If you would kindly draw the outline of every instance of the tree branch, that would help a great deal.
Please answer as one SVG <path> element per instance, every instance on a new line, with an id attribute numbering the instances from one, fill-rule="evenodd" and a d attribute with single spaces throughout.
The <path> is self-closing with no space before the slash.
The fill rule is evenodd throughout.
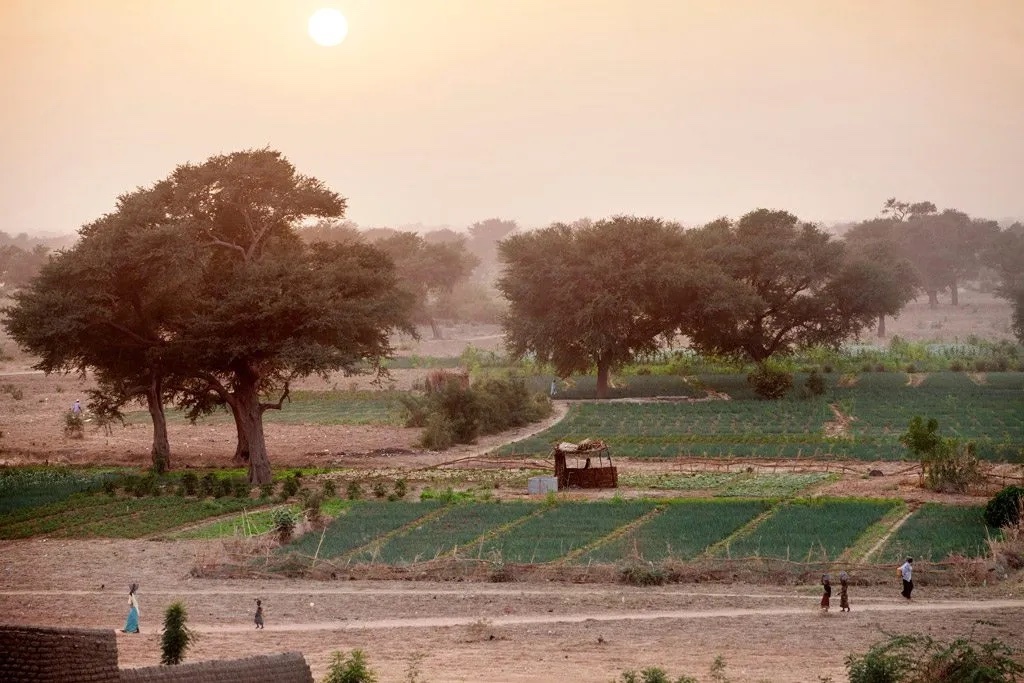
<path id="1" fill-rule="evenodd" d="M 260 403 L 259 406 L 261 413 L 269 409 L 278 410 L 282 410 L 283 402 L 289 397 L 290 389 L 290 380 L 286 380 L 282 394 L 276 404 L 266 403 Z"/>
<path id="2" fill-rule="evenodd" d="M 221 398 L 227 404 L 233 408 L 235 407 L 235 401 L 234 397 L 224 386 L 216 376 L 210 373 L 201 373 L 197 376 L 208 383 L 210 388 L 214 390 Z"/>

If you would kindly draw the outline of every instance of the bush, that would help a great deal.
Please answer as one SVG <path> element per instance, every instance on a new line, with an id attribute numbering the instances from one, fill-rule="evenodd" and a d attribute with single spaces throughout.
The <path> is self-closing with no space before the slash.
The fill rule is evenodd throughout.
<path id="1" fill-rule="evenodd" d="M 199 486 L 199 492 L 202 497 L 211 497 L 215 495 L 217 484 L 216 477 L 212 472 L 208 472 L 200 479 Z"/>
<path id="2" fill-rule="evenodd" d="M 372 491 L 375 497 L 379 499 L 384 498 L 388 495 L 387 487 L 384 481 L 377 480 L 373 483 L 372 487 Z"/>
<path id="3" fill-rule="evenodd" d="M 317 492 L 307 492 L 303 497 L 303 511 L 308 521 L 313 525 L 318 527 L 323 521 L 322 509 L 323 497 L 321 493 Z"/>
<path id="4" fill-rule="evenodd" d="M 427 424 L 421 439 L 421 445 L 426 448 L 432 450 L 445 450 L 456 444 L 455 427 L 444 415 L 432 414 L 427 419 Z"/>
<path id="5" fill-rule="evenodd" d="M 928 636 L 912 635 L 894 635 L 884 642 L 875 644 L 864 656 L 849 655 L 846 660 L 850 683 L 960 683 L 971 681 L 990 683 L 1015 683 L 1024 672 L 1024 667 L 1015 660 L 1022 653 L 994 639 L 984 643 L 977 643 L 967 638 L 959 638 L 949 643 L 934 640 Z"/>
<path id="6" fill-rule="evenodd" d="M 282 482 L 280 495 L 282 500 L 285 500 L 294 496 L 297 494 L 300 488 L 300 483 L 298 478 L 294 473 L 284 478 Z"/>
<path id="7" fill-rule="evenodd" d="M 618 680 L 619 683 L 698 683 L 697 679 L 689 676 L 683 675 L 673 681 L 669 677 L 666 671 L 658 667 L 649 667 L 642 670 L 638 673 L 634 671 L 627 671 L 623 672 Z"/>
<path id="8" fill-rule="evenodd" d="M 1009 486 L 1000 491 L 987 503 L 984 515 L 985 520 L 989 527 L 996 528 L 1015 526 L 1020 523 L 1022 506 L 1024 506 L 1024 487 L 1018 486 Z"/>
<path id="9" fill-rule="evenodd" d="M 251 491 L 251 487 L 248 481 L 245 477 L 235 477 L 231 479 L 231 488 L 234 497 L 240 499 L 249 497 Z"/>
<path id="10" fill-rule="evenodd" d="M 297 520 L 292 510 L 286 507 L 281 507 L 274 510 L 272 514 L 272 521 L 275 534 L 281 543 L 285 543 L 290 540 L 297 525 Z"/>
<path id="11" fill-rule="evenodd" d="M 174 602 L 165 610 L 164 625 L 161 641 L 161 665 L 176 665 L 182 663 L 186 651 L 197 639 L 196 634 L 187 627 L 187 612 L 182 602 Z"/>
<path id="12" fill-rule="evenodd" d="M 76 414 L 68 411 L 64 416 L 63 434 L 69 438 L 80 439 L 84 438 L 84 421 L 80 414 Z"/>
<path id="13" fill-rule="evenodd" d="M 260 486 L 260 498 L 269 498 L 273 496 L 275 486 L 274 482 L 268 482 Z"/>
<path id="14" fill-rule="evenodd" d="M 334 651 L 327 673 L 321 683 L 376 683 L 377 675 L 368 667 L 364 652 L 359 649 L 354 649 L 348 657 L 338 651 Z"/>
<path id="15" fill-rule="evenodd" d="M 805 386 L 810 394 L 814 396 L 819 396 L 824 394 L 826 390 L 826 385 L 824 377 L 815 370 L 813 370 L 806 379 Z"/>
<path id="16" fill-rule="evenodd" d="M 358 500 L 362 498 L 362 489 L 360 484 L 357 480 L 353 480 L 348 483 L 346 489 L 346 497 L 350 500 Z"/>
<path id="17" fill-rule="evenodd" d="M 322 493 L 325 498 L 332 498 L 337 495 L 337 491 L 335 482 L 331 479 L 325 479 L 322 483 Z"/>
<path id="18" fill-rule="evenodd" d="M 791 374 L 782 370 L 771 368 L 765 365 L 759 365 L 757 369 L 747 375 L 747 381 L 758 396 L 767 399 L 781 399 L 792 388 L 793 379 Z"/>
<path id="19" fill-rule="evenodd" d="M 192 472 L 185 472 L 181 478 L 181 483 L 185 494 L 189 496 L 195 496 L 198 490 L 199 480 L 198 476 Z"/>
<path id="20" fill-rule="evenodd" d="M 663 585 L 666 581 L 666 577 L 663 570 L 653 565 L 643 564 L 632 564 L 622 568 L 619 573 L 620 580 L 624 583 L 636 586 L 646 586 Z"/>
<path id="21" fill-rule="evenodd" d="M 216 482 L 215 491 L 215 496 L 218 498 L 228 497 L 232 495 L 233 489 L 233 484 L 230 478 L 224 477 L 226 478 L 218 478 Z"/>
<path id="22" fill-rule="evenodd" d="M 930 418 L 926 424 L 921 416 L 915 416 L 909 423 L 907 432 L 900 437 L 899 441 L 919 459 L 927 487 L 937 492 L 964 493 L 970 486 L 982 480 L 981 468 L 973 443 L 962 444 L 954 439 L 944 439 L 938 433 L 938 421 Z"/>
<path id="23" fill-rule="evenodd" d="M 394 494 L 396 498 L 400 500 L 405 498 L 408 492 L 408 488 L 406 480 L 404 478 L 400 478 L 395 481 L 394 488 Z"/>

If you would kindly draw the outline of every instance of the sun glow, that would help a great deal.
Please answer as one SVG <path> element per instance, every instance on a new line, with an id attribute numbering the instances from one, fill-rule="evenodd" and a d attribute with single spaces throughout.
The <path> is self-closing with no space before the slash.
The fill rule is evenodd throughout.
<path id="1" fill-rule="evenodd" d="M 310 17 L 308 23 L 308 32 L 313 41 L 319 45 L 327 47 L 339 45 L 348 34 L 348 23 L 346 18 L 339 10 L 331 8 L 322 8 L 313 13 Z"/>

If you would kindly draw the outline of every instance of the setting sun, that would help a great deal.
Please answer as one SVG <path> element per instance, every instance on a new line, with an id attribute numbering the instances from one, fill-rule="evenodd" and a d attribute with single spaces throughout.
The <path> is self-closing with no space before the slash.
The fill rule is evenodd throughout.
<path id="1" fill-rule="evenodd" d="M 322 8 L 313 13 L 310 17 L 308 23 L 308 32 L 313 41 L 322 46 L 336 46 L 344 40 L 348 32 L 348 23 L 346 18 L 339 10 L 331 8 Z"/>

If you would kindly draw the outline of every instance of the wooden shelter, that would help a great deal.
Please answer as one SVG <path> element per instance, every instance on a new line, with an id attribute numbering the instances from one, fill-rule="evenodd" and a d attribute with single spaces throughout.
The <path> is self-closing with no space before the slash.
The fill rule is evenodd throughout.
<path id="1" fill-rule="evenodd" d="M 560 443 L 554 447 L 555 470 L 559 490 L 570 488 L 617 488 L 617 469 L 613 466 L 609 448 L 603 441 L 587 439 L 577 444 L 568 442 Z"/>

